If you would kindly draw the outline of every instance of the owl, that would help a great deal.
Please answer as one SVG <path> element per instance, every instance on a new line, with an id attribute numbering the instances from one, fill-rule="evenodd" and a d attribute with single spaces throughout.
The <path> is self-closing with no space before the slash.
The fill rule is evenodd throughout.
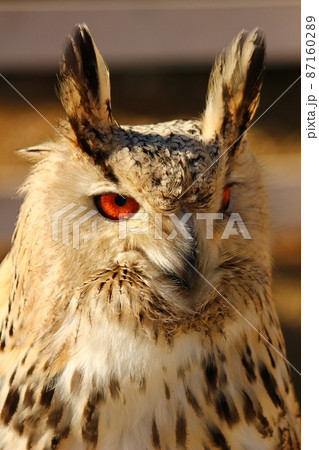
<path id="1" fill-rule="evenodd" d="M 78 25 L 66 43 L 59 76 L 60 98 L 66 113 L 54 141 L 21 151 L 36 163 L 22 189 L 24 200 L 20 210 L 11 249 L 0 267 L 1 334 L 0 339 L 0 448 L 6 450 L 38 449 L 81 450 L 201 449 L 248 450 L 299 449 L 299 413 L 293 390 L 284 342 L 271 294 L 271 259 L 269 249 L 267 200 L 260 170 L 247 145 L 245 132 L 251 125 L 259 100 L 264 62 L 265 45 L 262 31 L 241 32 L 216 60 L 210 76 L 205 110 L 197 120 L 179 120 L 143 126 L 119 125 L 112 114 L 109 73 L 86 25 Z"/>

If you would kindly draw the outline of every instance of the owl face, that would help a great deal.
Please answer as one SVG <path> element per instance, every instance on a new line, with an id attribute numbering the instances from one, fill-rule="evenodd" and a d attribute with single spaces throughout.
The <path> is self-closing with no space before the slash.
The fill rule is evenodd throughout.
<path id="1" fill-rule="evenodd" d="M 86 26 L 81 24 L 69 39 L 65 50 L 60 73 L 60 97 L 67 115 L 63 130 L 64 137 L 56 143 L 41 147 L 37 153 L 40 160 L 28 183 L 25 208 L 32 204 L 38 211 L 40 234 L 50 234 L 49 227 L 54 217 L 70 205 L 81 209 L 93 219 L 81 221 L 82 242 L 78 248 L 73 248 L 66 238 L 55 241 L 52 247 L 56 264 L 68 268 L 70 286 L 75 287 L 98 270 L 117 264 L 144 265 L 160 288 L 181 296 L 191 307 L 203 284 L 194 273 L 194 268 L 210 279 L 223 278 L 221 267 L 231 259 L 252 258 L 258 246 L 264 246 L 265 210 L 263 203 L 263 187 L 255 160 L 247 149 L 244 134 L 250 124 L 258 103 L 263 65 L 264 47 L 262 35 L 258 30 L 250 33 L 242 32 L 228 49 L 217 59 L 210 78 L 206 108 L 201 120 L 187 121 L 178 120 L 159 124 L 140 126 L 120 126 L 113 117 L 111 107 L 109 73 Z M 233 233 L 229 239 L 223 239 L 223 233 L 232 213 L 236 213 L 246 223 L 254 243 L 245 241 L 239 233 Z M 64 235 L 71 241 L 74 224 L 64 220 L 62 226 L 69 227 Z M 208 221 L 216 218 L 213 233 L 207 234 Z M 38 185 L 47 187 L 39 195 Z"/>

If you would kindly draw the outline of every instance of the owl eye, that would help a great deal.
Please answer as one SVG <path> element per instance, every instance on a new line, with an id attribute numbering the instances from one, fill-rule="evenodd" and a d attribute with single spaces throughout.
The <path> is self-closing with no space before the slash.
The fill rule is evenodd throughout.
<path id="1" fill-rule="evenodd" d="M 223 190 L 222 202 L 221 211 L 226 211 L 229 205 L 230 199 L 230 188 L 229 186 L 225 186 Z"/>
<path id="2" fill-rule="evenodd" d="M 131 197 L 127 197 L 119 194 L 111 193 L 96 196 L 95 201 L 97 208 L 101 215 L 109 219 L 113 220 L 128 219 L 139 210 L 139 204 Z"/>

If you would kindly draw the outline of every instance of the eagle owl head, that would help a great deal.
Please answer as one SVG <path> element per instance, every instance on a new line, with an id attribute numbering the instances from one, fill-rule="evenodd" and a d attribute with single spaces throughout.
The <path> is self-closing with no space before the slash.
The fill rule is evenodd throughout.
<path id="1" fill-rule="evenodd" d="M 25 154 L 38 161 L 24 188 L 26 196 L 20 217 L 23 226 L 18 233 L 35 240 L 30 264 L 44 268 L 39 274 L 37 282 L 46 291 L 49 279 L 55 281 L 55 289 L 70 291 L 81 285 L 99 270 L 105 270 L 115 264 L 127 264 L 132 267 L 143 266 L 153 284 L 183 308 L 196 309 L 202 296 L 209 288 L 197 271 L 215 285 L 221 285 L 225 277 L 229 279 L 248 267 L 258 267 L 266 274 L 270 268 L 267 247 L 267 213 L 263 186 L 257 164 L 247 147 L 245 133 L 250 125 L 259 101 L 265 49 L 262 31 L 257 29 L 250 32 L 242 31 L 229 47 L 217 58 L 210 77 L 205 111 L 198 120 L 180 120 L 142 126 L 121 126 L 112 115 L 109 73 L 86 25 L 79 25 L 67 40 L 60 71 L 60 98 L 67 115 L 56 141 L 24 150 Z M 249 239 L 244 239 L 243 233 L 232 231 L 225 237 L 224 233 L 234 213 L 245 226 Z M 75 231 L 79 233 L 76 245 L 72 245 Z M 73 221 L 80 218 L 76 228 Z M 53 225 L 62 229 L 52 231 Z"/>

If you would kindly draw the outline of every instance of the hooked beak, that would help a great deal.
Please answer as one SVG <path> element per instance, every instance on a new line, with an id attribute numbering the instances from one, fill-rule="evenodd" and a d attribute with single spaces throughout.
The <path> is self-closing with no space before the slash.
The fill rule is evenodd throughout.
<path id="1" fill-rule="evenodd" d="M 180 260 L 179 268 L 175 271 L 171 271 L 167 274 L 174 282 L 178 286 L 187 291 L 191 290 L 193 286 L 196 275 L 194 270 L 198 265 L 198 249 L 197 240 L 194 234 L 193 226 L 188 226 L 188 232 L 191 237 L 186 248 L 178 251 L 178 255 Z"/>

